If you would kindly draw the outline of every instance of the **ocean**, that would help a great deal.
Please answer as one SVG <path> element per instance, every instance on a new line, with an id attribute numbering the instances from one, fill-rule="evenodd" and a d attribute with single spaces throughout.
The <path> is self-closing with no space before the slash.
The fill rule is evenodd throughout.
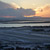
<path id="1" fill-rule="evenodd" d="M 31 24 L 27 23 L 29 24 L 25 23 L 27 24 L 0 24 L 0 27 L 17 27 L 28 26 L 50 26 L 50 23 L 29 23 Z"/>
<path id="2" fill-rule="evenodd" d="M 6 44 L 7 42 L 8 46 L 10 42 L 10 45 L 16 46 L 28 48 L 26 47 L 30 48 L 34 48 L 32 47 L 39 44 L 40 45 L 44 45 L 44 43 L 50 43 L 50 27 L 48 28 L 43 28 L 45 27 L 40 28 L 31 28 L 34 26 L 50 26 L 50 23 L 35 23 L 31 24 L 0 24 L 0 41 L 1 41 Z M 34 30 L 35 29 L 44 29 L 42 31 L 38 31 Z M 28 26 L 33 26 L 31 27 L 27 27 Z M 23 27 L 24 25 L 25 27 Z M 31 30 L 33 29 L 33 31 Z M 13 44 L 14 44 L 15 45 L 13 45 Z"/>

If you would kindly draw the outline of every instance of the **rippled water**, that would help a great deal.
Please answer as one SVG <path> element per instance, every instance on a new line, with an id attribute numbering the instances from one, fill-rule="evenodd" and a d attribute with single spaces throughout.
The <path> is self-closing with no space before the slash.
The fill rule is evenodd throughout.
<path id="1" fill-rule="evenodd" d="M 2 40 L 5 41 L 6 40 L 6 43 L 7 41 L 16 41 L 16 42 L 20 42 L 21 44 L 18 44 L 18 46 L 22 46 L 22 47 L 31 47 L 32 48 L 34 43 L 44 43 L 44 42 L 50 42 L 50 35 L 46 35 L 45 33 L 49 34 L 50 32 L 32 32 L 31 29 L 29 29 L 27 27 L 25 29 L 20 26 L 50 26 L 50 23 L 33 23 L 33 24 L 0 24 L 0 27 L 17 27 L 17 28 L 2 28 L 2 29 L 0 29 L 0 40 Z M 21 42 L 24 42 L 24 44 L 22 44 Z M 27 44 L 27 42 L 30 42 Z M 18 27 L 20 27 L 18 28 Z M 44 33 L 42 34 L 42 33 Z M 40 34 L 39 34 L 40 33 Z"/>

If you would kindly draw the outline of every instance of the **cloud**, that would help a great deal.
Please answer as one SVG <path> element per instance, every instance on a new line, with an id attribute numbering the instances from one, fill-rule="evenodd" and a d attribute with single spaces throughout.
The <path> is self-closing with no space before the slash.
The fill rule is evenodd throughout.
<path id="1" fill-rule="evenodd" d="M 27 16 L 31 16 L 35 15 L 35 11 L 31 9 L 27 9 L 21 8 L 18 10 L 23 14 L 21 15 Z"/>
<path id="2" fill-rule="evenodd" d="M 12 2 L 11 4 L 5 3 L 1 1 L 0 2 L 0 9 L 4 9 L 11 8 L 16 9 L 21 7 L 16 4 L 17 3 Z"/>
<path id="3" fill-rule="evenodd" d="M 35 15 L 45 17 L 50 17 L 50 4 L 49 4 L 47 5 L 46 5 L 37 10 L 38 13 Z"/>
<path id="4" fill-rule="evenodd" d="M 31 9 L 26 9 L 22 8 L 14 9 L 10 8 L 8 9 L 4 9 L 0 10 L 0 16 L 4 16 L 4 17 L 8 16 L 13 17 L 11 16 L 16 16 L 18 18 L 26 16 L 28 16 L 33 15 L 31 16 L 35 15 L 35 11 L 34 11 Z"/>
<path id="5" fill-rule="evenodd" d="M 3 2 L 0 2 L 0 17 L 4 17 L 11 18 L 11 17 L 22 18 L 25 16 L 31 16 L 35 15 L 35 11 L 31 9 L 27 9 L 21 8 L 15 3 L 8 4 Z M 17 9 L 16 10 L 16 8 L 17 8 Z"/>
<path id="6" fill-rule="evenodd" d="M 50 9 L 50 4 L 48 4 L 44 6 L 43 9 L 46 10 Z"/>
<path id="7" fill-rule="evenodd" d="M 11 3 L 12 8 L 16 9 L 21 7 L 19 6 L 14 2 Z"/>
<path id="8" fill-rule="evenodd" d="M 8 4 L 0 1 L 0 9 L 12 8 L 10 7 L 12 6 Z"/>

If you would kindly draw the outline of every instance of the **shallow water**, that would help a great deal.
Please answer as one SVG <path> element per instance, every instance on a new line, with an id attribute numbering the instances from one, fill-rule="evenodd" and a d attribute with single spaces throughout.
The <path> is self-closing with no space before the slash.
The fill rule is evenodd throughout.
<path id="1" fill-rule="evenodd" d="M 26 28 L 23 28 L 21 26 L 50 26 L 50 23 L 34 23 L 34 24 L 0 24 L 0 27 L 17 27 L 17 28 L 12 28 L 11 30 L 10 28 L 2 28 L 2 29 L 0 29 L 0 40 L 2 40 L 2 41 L 11 42 L 12 40 L 13 42 L 17 42 L 18 43 L 17 46 L 20 46 L 20 47 L 29 47 L 32 48 L 37 43 L 39 44 L 40 43 L 41 46 L 41 43 L 50 43 L 50 35 L 48 35 L 48 33 L 50 33 L 50 32 L 43 32 L 43 35 L 42 32 L 32 32 L 31 29 L 29 29 L 27 27 Z M 44 29 L 48 29 L 48 28 L 44 28 Z M 45 33 L 47 33 L 47 35 Z M 18 27 L 20 27 L 18 28 Z M 20 43 L 22 43 L 20 44 Z M 50 28 L 49 28 L 50 29 Z M 24 43 L 24 44 L 23 44 Z"/>
<path id="2" fill-rule="evenodd" d="M 32 24 L 0 24 L 0 27 L 16 27 L 27 26 L 50 26 L 50 23 L 34 23 Z"/>

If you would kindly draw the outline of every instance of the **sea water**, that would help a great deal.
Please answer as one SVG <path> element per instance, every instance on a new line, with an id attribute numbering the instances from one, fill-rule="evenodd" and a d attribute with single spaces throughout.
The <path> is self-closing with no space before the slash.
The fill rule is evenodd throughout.
<path id="1" fill-rule="evenodd" d="M 12 42 L 11 41 L 19 43 L 18 45 L 17 43 L 17 46 L 24 47 L 33 47 L 35 44 L 36 42 L 36 44 L 39 43 L 37 44 L 41 43 L 50 42 L 50 35 L 46 35 L 45 33 L 50 33 L 50 32 L 32 32 L 31 29 L 26 28 L 22 28 L 22 26 L 50 26 L 50 23 L 35 23 L 31 24 L 0 24 L 0 27 L 8 27 L 10 28 L 1 28 L 3 29 L 0 28 L 0 42 L 2 39 L 3 43 L 4 41 L 8 42 Z M 15 27 L 17 28 L 12 28 Z M 18 28 L 19 26 L 19 30 Z M 46 27 L 46 29 L 47 29 L 47 28 Z M 39 35 L 39 33 L 40 33 L 40 34 Z M 43 34 L 42 35 L 42 33 L 43 33 Z M 23 43 L 22 44 L 22 42 L 23 42 Z M 16 44 L 15 43 L 15 45 L 16 45 Z M 40 44 L 40 45 L 41 45 L 42 44 Z"/>
<path id="2" fill-rule="evenodd" d="M 33 23 L 31 24 L 0 24 L 0 27 L 16 27 L 27 26 L 50 26 L 50 23 Z"/>

